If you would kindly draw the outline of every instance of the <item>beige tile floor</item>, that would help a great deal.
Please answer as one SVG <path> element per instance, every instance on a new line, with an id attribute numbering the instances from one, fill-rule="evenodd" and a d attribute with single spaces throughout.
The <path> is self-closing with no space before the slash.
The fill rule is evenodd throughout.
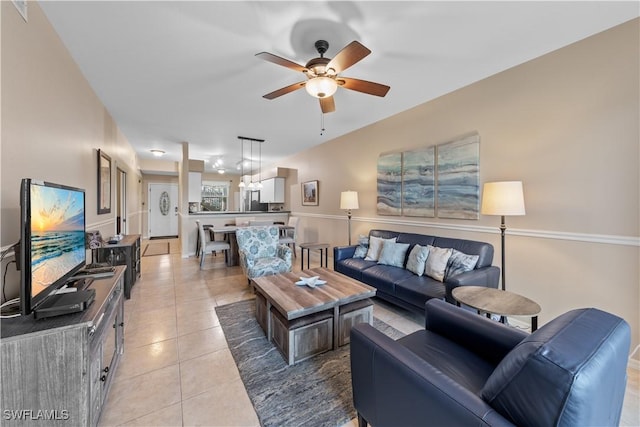
<path id="1" fill-rule="evenodd" d="M 194 258 L 181 259 L 178 239 L 169 239 L 172 254 L 142 257 L 142 277 L 134 286 L 131 299 L 125 301 L 125 349 L 99 422 L 100 426 L 258 426 L 259 422 L 239 375 L 215 313 L 216 306 L 254 297 L 239 267 L 226 268 L 223 255 L 208 258 L 204 270 L 199 270 L 199 262 Z M 411 333 L 421 327 L 419 319 L 405 311 L 386 304 L 377 303 L 374 308 L 375 316 L 405 333 Z M 631 370 L 621 425 L 640 425 L 639 416 L 638 370 Z M 293 262 L 295 271 L 300 269 L 299 258 Z M 357 426 L 353 420 L 345 426 Z"/>

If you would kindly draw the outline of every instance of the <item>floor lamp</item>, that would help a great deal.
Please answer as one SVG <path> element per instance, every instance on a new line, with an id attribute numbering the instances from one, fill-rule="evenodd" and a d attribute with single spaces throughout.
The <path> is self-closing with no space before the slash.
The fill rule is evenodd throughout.
<path id="1" fill-rule="evenodd" d="M 505 277 L 505 233 L 506 229 L 505 220 L 505 216 L 525 215 L 525 208 L 523 192 L 523 186 L 521 181 L 504 181 L 502 182 L 489 182 L 484 184 L 481 209 L 481 213 L 485 215 L 497 215 L 501 216 L 501 223 L 500 227 L 501 233 L 502 290 L 506 290 Z"/>
<path id="2" fill-rule="evenodd" d="M 342 191 L 341 194 L 340 205 L 340 209 L 347 210 L 348 220 L 348 240 L 350 246 L 351 244 L 351 217 L 352 215 L 351 210 L 355 209 L 359 209 L 358 197 L 358 193 L 355 191 Z"/>

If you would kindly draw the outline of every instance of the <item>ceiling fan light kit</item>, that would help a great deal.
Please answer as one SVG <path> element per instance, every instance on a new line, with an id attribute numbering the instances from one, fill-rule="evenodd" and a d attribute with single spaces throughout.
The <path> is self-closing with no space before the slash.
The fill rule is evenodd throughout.
<path id="1" fill-rule="evenodd" d="M 333 59 L 325 58 L 324 55 L 330 44 L 324 40 L 319 40 L 314 44 L 320 56 L 310 60 L 303 66 L 292 61 L 267 52 L 259 53 L 255 55 L 262 59 L 304 74 L 308 80 L 292 84 L 262 96 L 270 100 L 305 87 L 306 91 L 312 96 L 319 99 L 321 109 L 323 113 L 335 112 L 335 102 L 333 96 L 339 87 L 367 94 L 384 97 L 389 90 L 389 86 L 367 81 L 344 77 L 338 75 L 370 54 L 370 50 L 357 41 L 352 42 L 335 55 Z"/>
<path id="2" fill-rule="evenodd" d="M 319 98 L 324 98 L 332 96 L 336 91 L 338 86 L 337 82 L 333 79 L 329 77 L 316 77 L 311 79 L 305 84 L 305 88 L 307 92 L 312 96 Z"/>

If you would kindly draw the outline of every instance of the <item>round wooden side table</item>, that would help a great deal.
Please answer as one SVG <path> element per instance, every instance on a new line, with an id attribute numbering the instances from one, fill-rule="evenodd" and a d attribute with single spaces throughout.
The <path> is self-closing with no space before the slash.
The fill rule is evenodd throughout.
<path id="1" fill-rule="evenodd" d="M 534 301 L 521 295 L 508 291 L 480 286 L 459 286 L 452 291 L 453 298 L 458 302 L 458 306 L 462 303 L 477 310 L 478 314 L 485 313 L 488 315 L 493 314 L 501 315 L 503 320 L 507 316 L 531 316 L 531 332 L 535 331 L 538 327 L 537 322 L 541 307 Z"/>

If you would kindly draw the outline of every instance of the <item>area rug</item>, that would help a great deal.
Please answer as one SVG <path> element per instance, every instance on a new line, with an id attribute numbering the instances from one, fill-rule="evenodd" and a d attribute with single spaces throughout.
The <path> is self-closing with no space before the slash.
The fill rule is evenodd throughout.
<path id="1" fill-rule="evenodd" d="M 144 257 L 148 256 L 165 255 L 170 253 L 170 246 L 169 242 L 156 242 L 152 243 L 148 243 L 145 248 L 142 254 Z"/>
<path id="2" fill-rule="evenodd" d="M 234 360 L 238 367 L 242 380 L 263 427 L 280 426 L 340 426 L 356 416 L 352 401 L 349 345 L 342 346 L 337 350 L 327 352 L 292 366 L 287 365 L 279 352 L 272 343 L 268 342 L 264 333 L 254 317 L 255 300 L 251 299 L 215 308 Z M 405 335 L 378 319 L 374 319 L 374 327 L 395 339 Z"/>

